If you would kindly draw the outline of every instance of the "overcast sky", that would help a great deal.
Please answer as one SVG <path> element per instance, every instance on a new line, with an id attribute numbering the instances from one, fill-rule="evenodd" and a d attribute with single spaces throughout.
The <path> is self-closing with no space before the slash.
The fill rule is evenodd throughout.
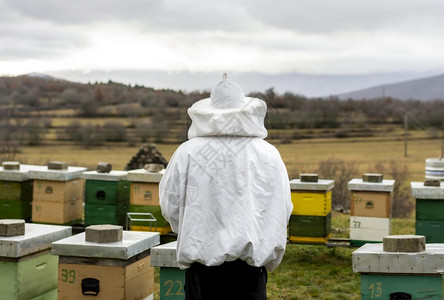
<path id="1" fill-rule="evenodd" d="M 268 74 L 295 73 L 332 75 L 404 72 L 425 72 L 444 73 L 444 0 L 374 0 L 370 1 L 352 0 L 294 0 L 288 1 L 240 0 L 209 1 L 187 0 L 168 1 L 144 0 L 80 0 L 72 1 L 50 0 L 0 0 L 0 75 L 15 75 L 33 72 L 48 73 L 59 71 L 74 71 L 86 74 L 93 71 L 142 70 L 205 72 L 258 72 Z"/>

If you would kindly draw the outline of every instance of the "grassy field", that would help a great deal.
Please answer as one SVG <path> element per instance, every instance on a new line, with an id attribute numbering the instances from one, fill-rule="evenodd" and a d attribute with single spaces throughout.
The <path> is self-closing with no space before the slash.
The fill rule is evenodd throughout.
<path id="1" fill-rule="evenodd" d="M 404 156 L 404 141 L 400 139 L 385 140 L 363 139 L 318 139 L 298 140 L 288 144 L 281 144 L 271 141 L 279 150 L 286 165 L 290 179 L 299 176 L 298 172 L 311 172 L 319 162 L 334 158 L 342 160 L 346 162 L 355 163 L 360 172 L 357 176 L 370 171 L 376 163 L 387 163 L 393 160 L 408 167 L 408 178 L 412 181 L 422 181 L 424 178 L 425 158 L 438 158 L 441 154 L 441 140 L 435 139 L 420 139 L 410 140 L 407 145 L 407 157 Z M 114 170 L 122 170 L 130 160 L 138 151 L 138 147 L 131 147 L 119 145 L 110 145 L 85 149 L 79 146 L 73 146 L 68 143 L 56 146 L 24 147 L 15 159 L 23 163 L 36 164 L 45 164 L 50 160 L 65 161 L 71 165 L 84 166 L 94 170 L 99 161 L 106 161 L 112 164 Z M 165 158 L 169 160 L 179 144 L 158 144 L 157 146 Z M 390 179 L 388 174 L 384 178 Z"/>

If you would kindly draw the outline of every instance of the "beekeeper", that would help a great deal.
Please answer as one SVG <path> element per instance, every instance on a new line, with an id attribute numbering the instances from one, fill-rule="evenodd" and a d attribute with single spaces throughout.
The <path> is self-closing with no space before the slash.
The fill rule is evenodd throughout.
<path id="1" fill-rule="evenodd" d="M 287 225 L 292 209 L 288 173 L 277 149 L 263 139 L 267 136 L 264 120 L 267 110 L 267 104 L 261 99 L 246 97 L 239 85 L 227 79 L 224 74 L 224 79 L 217 84 L 212 91 L 210 97 L 196 102 L 187 110 L 192 122 L 187 135 L 189 140 L 178 147 L 171 159 L 160 183 L 160 203 L 163 215 L 169 222 L 173 231 L 177 233 L 177 261 L 181 269 L 186 269 L 185 282 L 186 299 L 266 299 L 267 272 L 276 268 L 282 260 L 286 246 L 287 232 Z"/>

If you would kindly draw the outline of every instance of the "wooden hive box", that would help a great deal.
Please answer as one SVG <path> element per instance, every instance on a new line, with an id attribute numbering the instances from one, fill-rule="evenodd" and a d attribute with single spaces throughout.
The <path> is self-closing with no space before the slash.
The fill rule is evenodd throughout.
<path id="1" fill-rule="evenodd" d="M 165 170 L 158 172 L 150 172 L 143 169 L 128 171 L 128 179 L 131 183 L 130 203 L 133 205 L 159 206 L 159 182 L 161 181 L 163 174 Z"/>
<path id="2" fill-rule="evenodd" d="M 108 173 L 100 173 L 96 171 L 83 172 L 83 178 L 86 180 L 85 185 L 85 225 L 104 224 L 125 225 L 126 217 L 126 213 L 128 212 L 130 195 L 130 183 L 127 179 L 127 171 L 111 171 Z"/>
<path id="3" fill-rule="evenodd" d="M 136 170 L 128 171 L 128 179 L 131 183 L 131 188 L 129 214 L 129 225 L 131 230 L 138 231 L 153 231 L 158 232 L 163 235 L 167 234 L 171 232 L 171 228 L 169 224 L 162 215 L 159 202 L 159 184 L 165 171 L 164 169 L 158 172 L 151 172 L 144 169 L 140 169 Z M 152 213 L 152 216 L 146 216 L 142 214 Z M 146 220 L 148 221 L 132 221 L 132 219 L 141 220 Z M 157 220 L 154 222 L 148 220 L 148 219 L 152 220 L 152 217 Z"/>
<path id="4" fill-rule="evenodd" d="M 350 216 L 350 246 L 361 246 L 366 243 L 373 243 L 382 242 L 384 236 L 390 235 L 391 231 L 391 223 L 389 218 L 385 218 L 363 217 Z"/>
<path id="5" fill-rule="evenodd" d="M 348 188 L 351 192 L 351 206 L 350 229 L 350 245 L 355 246 L 360 246 L 367 242 L 381 242 L 384 235 L 389 235 L 391 229 L 390 225 L 391 215 L 391 203 L 392 193 L 394 188 L 395 180 L 390 180 L 382 179 L 382 174 L 364 174 L 362 179 L 353 179 L 348 182 Z"/>
<path id="6" fill-rule="evenodd" d="M 420 235 L 424 235 L 429 243 L 444 243 L 444 186 L 442 183 L 438 186 L 425 186 L 423 182 L 411 182 L 412 195 L 416 200 L 416 222 L 415 224 L 416 234 Z"/>
<path id="7" fill-rule="evenodd" d="M 57 299 L 57 272 L 58 258 L 50 253 L 51 242 L 71 236 L 71 227 L 61 226 L 55 226 L 39 224 L 33 224 L 25 223 L 25 235 L 9 237 L 0 237 L 0 299 Z"/>
<path id="8" fill-rule="evenodd" d="M 321 179 L 316 182 L 304 182 L 299 179 L 290 180 L 291 196 L 293 207 L 292 215 L 327 216 L 331 211 L 331 207 L 332 199 L 331 192 L 334 187 L 334 180 L 329 180 Z"/>
<path id="9" fill-rule="evenodd" d="M 87 169 L 82 167 L 68 167 L 65 169 L 50 169 L 46 166 L 41 170 L 29 170 L 30 177 L 34 179 L 34 183 L 32 209 L 32 221 L 38 223 L 61 224 L 73 224 L 81 221 L 83 212 L 83 198 L 84 182 L 81 178 L 82 173 Z"/>
<path id="10" fill-rule="evenodd" d="M 443 244 L 425 244 L 425 251 L 417 252 L 388 252 L 383 250 L 383 243 L 377 244 L 366 244 L 353 252 L 352 258 L 353 272 L 360 273 L 361 281 L 361 299 L 444 299 L 444 279 L 443 275 L 444 269 L 444 251 Z"/>
<path id="11" fill-rule="evenodd" d="M 175 241 L 169 243 L 160 245 L 152 248 L 151 255 L 151 266 L 160 268 L 160 288 L 159 286 L 161 300 L 181 300 L 185 299 L 184 287 L 185 283 L 185 270 L 181 270 L 177 264 L 176 255 L 176 250 L 177 242 Z"/>
<path id="12" fill-rule="evenodd" d="M 106 224 L 120 225 L 124 226 L 127 218 L 128 206 L 123 205 L 121 206 L 115 205 L 85 204 L 84 210 L 85 216 L 85 225 L 87 226 L 91 225 Z"/>
<path id="13" fill-rule="evenodd" d="M 326 243 L 331 235 L 331 212 L 327 216 L 317 216 L 295 215 L 291 215 L 289 223 L 289 239 L 291 242 L 302 243 Z"/>
<path id="14" fill-rule="evenodd" d="M 379 192 L 357 191 L 351 191 L 351 215 L 355 216 L 370 217 L 391 218 L 391 204 L 392 194 L 388 192 Z"/>
<path id="15" fill-rule="evenodd" d="M 19 164 L 17 169 L 11 170 L 0 167 L 0 219 L 30 219 L 32 215 L 33 180 L 29 177 L 29 170 L 34 169 L 43 168 L 40 166 Z"/>
<path id="16" fill-rule="evenodd" d="M 58 279 L 58 299 L 91 299 L 92 295 L 96 299 L 149 299 L 153 298 L 154 269 L 150 264 L 150 248 L 160 243 L 159 233 L 123 231 L 122 240 L 117 242 L 103 243 L 85 242 L 85 232 L 53 243 L 52 253 L 59 256 Z"/>

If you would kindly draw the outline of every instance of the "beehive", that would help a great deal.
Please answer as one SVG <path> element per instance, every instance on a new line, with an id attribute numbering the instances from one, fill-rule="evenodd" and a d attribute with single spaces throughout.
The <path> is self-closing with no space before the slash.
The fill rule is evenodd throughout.
<path id="1" fill-rule="evenodd" d="M 0 218 L 9 219 L 31 219 L 32 213 L 33 181 L 29 175 L 29 169 L 35 169 L 42 168 L 42 166 L 27 165 L 16 162 L 3 162 L 3 166 L 0 169 Z M 13 168 L 9 166 L 14 166 Z"/>
<path id="2" fill-rule="evenodd" d="M 160 245 L 152 248 L 151 255 L 151 266 L 156 267 L 160 267 L 160 300 L 181 300 L 185 299 L 184 287 L 185 283 L 185 270 L 181 270 L 177 264 L 176 251 L 177 242 L 176 241 Z"/>
<path id="3" fill-rule="evenodd" d="M 412 195 L 416 200 L 416 226 L 415 224 L 416 234 L 426 236 L 427 241 L 431 243 L 444 243 L 444 185 L 440 181 L 438 186 L 428 186 L 423 182 L 411 182 Z"/>
<path id="4" fill-rule="evenodd" d="M 108 173 L 100 173 L 96 171 L 83 172 L 83 177 L 85 180 L 85 225 L 87 226 L 97 224 L 111 224 L 125 226 L 126 214 L 129 208 L 130 190 L 130 184 L 127 180 L 127 171 L 111 171 Z"/>
<path id="5" fill-rule="evenodd" d="M 60 224 L 72 224 L 81 222 L 83 211 L 83 194 L 84 184 L 81 178 L 82 172 L 86 171 L 86 168 L 66 166 L 66 163 L 58 162 L 53 162 L 38 170 L 30 170 L 29 175 L 34 181 L 32 209 L 32 221 L 37 223 Z"/>
<path id="6" fill-rule="evenodd" d="M 66 238 L 71 235 L 71 227 L 63 226 L 36 224 L 25 223 L 24 226 L 24 235 L 5 237 L 0 236 L 0 299 L 44 299 L 46 300 L 57 299 L 57 270 L 58 258 L 50 254 L 51 243 L 60 239 Z"/>
<path id="7" fill-rule="evenodd" d="M 154 269 L 150 263 L 150 248 L 159 244 L 160 234 L 151 232 L 139 232 L 123 231 L 120 241 L 106 243 L 98 241 L 94 242 L 85 241 L 89 228 L 84 232 L 53 243 L 52 254 L 59 256 L 58 275 L 58 299 L 90 299 L 92 295 L 96 299 L 152 299 L 153 295 L 154 275 Z"/>
<path id="8" fill-rule="evenodd" d="M 164 234 L 171 232 L 171 229 L 169 224 L 162 215 L 159 202 L 159 183 L 163 177 L 164 170 L 157 172 L 151 172 L 144 169 L 139 169 L 137 170 L 128 171 L 128 179 L 131 183 L 130 203 L 130 218 L 129 223 L 131 227 L 131 230 L 142 231 L 155 231 Z M 144 216 L 151 213 L 150 217 Z M 134 219 L 137 221 L 132 221 Z"/>
<path id="9" fill-rule="evenodd" d="M 302 174 L 300 179 L 294 179 L 290 181 L 291 197 L 293 205 L 293 209 L 289 224 L 289 239 L 291 242 L 304 243 L 326 243 L 331 235 L 331 220 L 332 190 L 334 187 L 334 180 L 318 179 L 316 174 L 311 174 L 311 177 L 306 174 Z"/>
<path id="10" fill-rule="evenodd" d="M 444 299 L 444 279 L 443 275 L 444 271 L 444 244 L 425 244 L 425 250 L 416 252 L 408 252 L 402 249 L 395 252 L 384 251 L 384 243 L 366 244 L 353 252 L 352 259 L 353 271 L 361 274 L 361 299 Z"/>
<path id="11" fill-rule="evenodd" d="M 350 246 L 360 246 L 369 242 L 381 242 L 384 236 L 390 234 L 391 230 L 391 207 L 392 193 L 395 181 L 383 179 L 381 174 L 364 174 L 362 179 L 352 179 L 348 184 L 348 188 L 351 192 L 351 206 L 350 229 Z"/>

